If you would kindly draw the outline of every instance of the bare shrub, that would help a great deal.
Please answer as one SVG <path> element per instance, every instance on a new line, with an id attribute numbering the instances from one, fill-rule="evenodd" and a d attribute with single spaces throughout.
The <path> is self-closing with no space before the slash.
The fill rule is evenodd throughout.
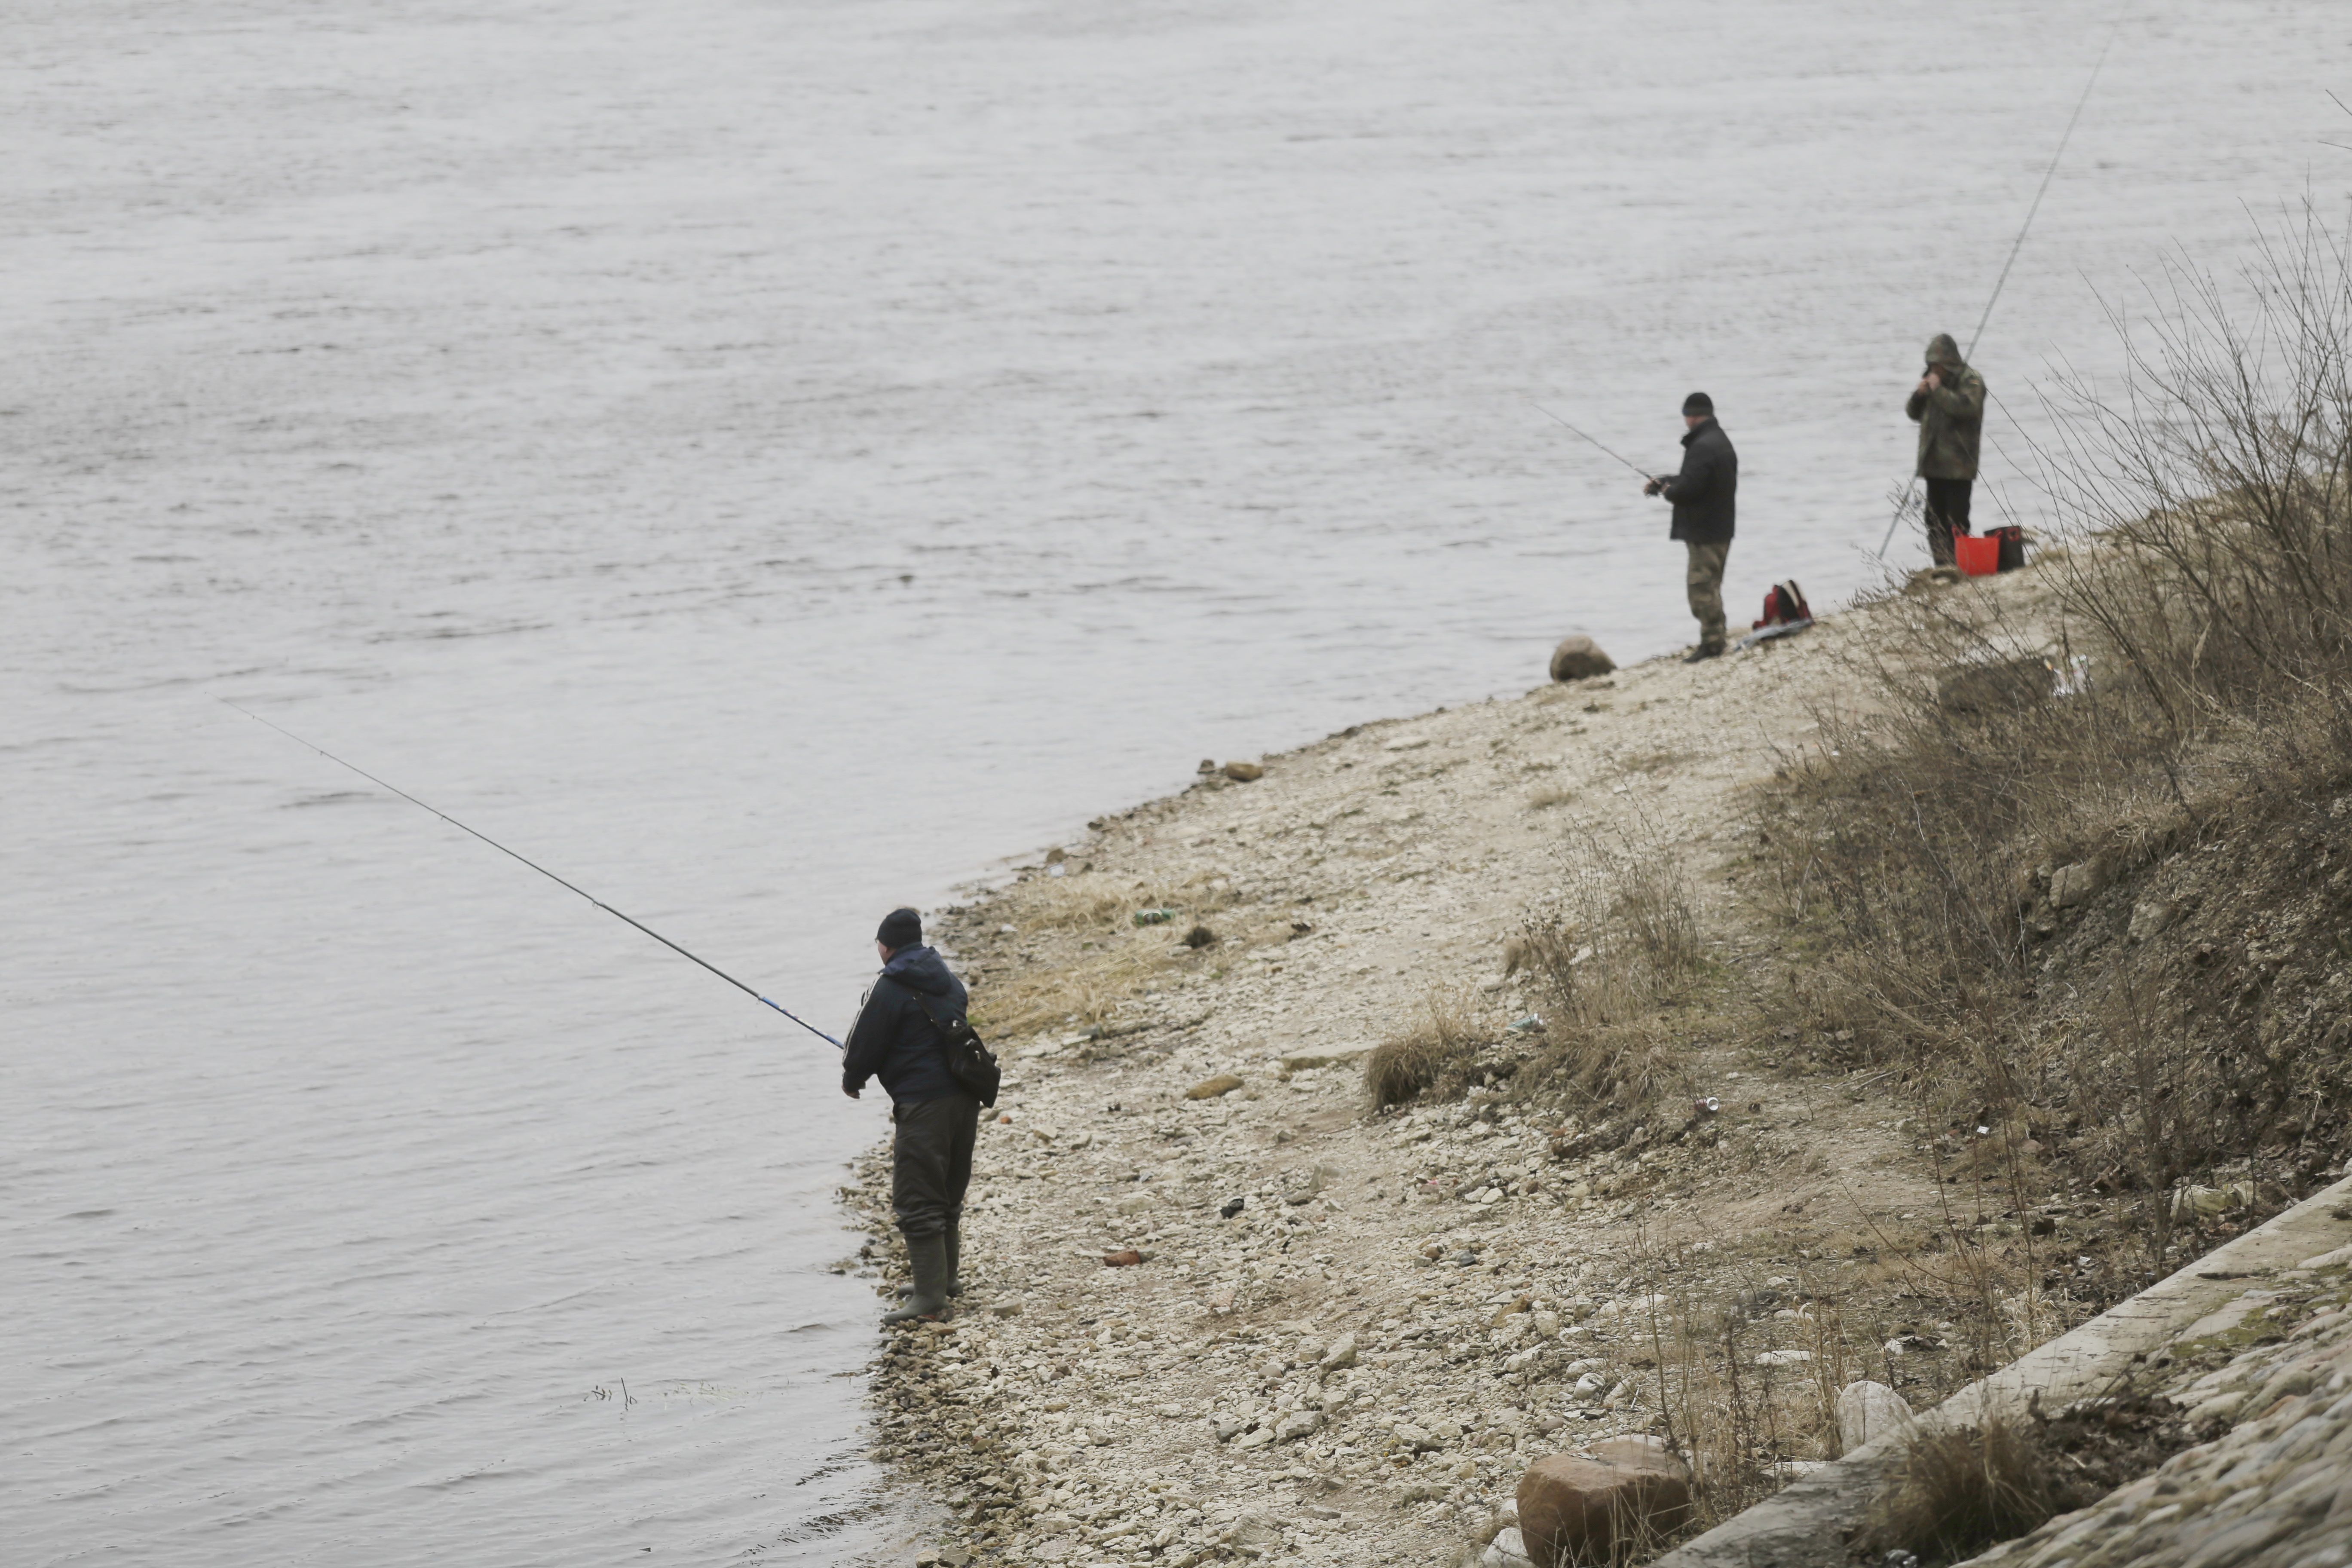
<path id="1" fill-rule="evenodd" d="M 2080 1177 L 2135 1195 L 2153 1270 L 2169 1247 L 2167 1187 L 2341 1111 L 2352 1033 L 2327 1030 L 2320 993 L 2344 956 L 2322 939 L 2342 895 L 2308 890 L 2334 852 L 2323 802 L 2352 779 L 2352 271 L 2343 234 L 2309 214 L 2267 236 L 2260 263 L 2229 285 L 2176 263 L 2117 323 L 2131 368 L 2118 395 L 2077 380 L 2056 394 L 2059 443 L 2045 458 L 2070 542 L 2042 578 L 2055 592 L 2045 614 L 2005 616 L 2000 596 L 1970 590 L 1887 601 L 1860 709 L 1820 714 L 1819 742 L 1783 757 L 1785 782 L 1760 798 L 1755 826 L 1773 858 L 1777 910 L 1821 958 L 1769 1004 L 1850 1041 L 1853 1057 L 1902 1064 L 1925 1099 L 2006 1120 L 2030 1114 L 2050 1128 Z M 2312 967 L 2205 949 L 2168 967 L 2122 963 L 2123 932 L 2085 925 L 2079 883 L 2059 898 L 2062 869 L 2097 889 L 2132 879 L 2189 847 L 2232 855 L 2182 868 L 2231 866 L 2233 885 L 2204 884 L 2256 928 L 2284 920 Z M 2264 847 L 2292 830 L 2308 848 L 2306 862 Z M 2060 985 L 2040 980 L 2058 962 L 2080 963 Z"/>
<path id="2" fill-rule="evenodd" d="M 1591 1104 L 1640 1105 L 1676 1079 L 1682 1058 L 1664 1012 L 1688 997 L 1706 972 L 1695 901 L 1685 870 L 1655 833 L 1609 837 L 1588 830 L 1575 839 L 1563 859 L 1569 889 L 1549 906 L 1528 915 L 1506 952 L 1507 972 L 1529 973 L 1545 1030 L 1544 1046 L 1513 1080 L 1521 1095 L 1563 1090 Z"/>
<path id="3" fill-rule="evenodd" d="M 1794 1373 L 1759 1356 L 1760 1352 L 1802 1348 L 1817 1352 L 1823 1323 L 1810 1318 L 1802 1321 L 1804 1346 L 1783 1344 L 1748 1321 L 1756 1292 L 1704 1284 L 1688 1251 L 1636 1229 L 1634 1253 L 1645 1306 L 1629 1327 L 1654 1368 L 1650 1379 L 1668 1443 L 1685 1452 L 1694 1476 L 1692 1531 L 1711 1528 L 1770 1496 L 1787 1484 L 1787 1461 L 1822 1455 L 1826 1431 L 1834 1432 L 1834 1393 L 1824 1405 L 1802 1363 Z M 1845 1352 L 1842 1344 L 1833 1353 L 1842 1367 Z"/>

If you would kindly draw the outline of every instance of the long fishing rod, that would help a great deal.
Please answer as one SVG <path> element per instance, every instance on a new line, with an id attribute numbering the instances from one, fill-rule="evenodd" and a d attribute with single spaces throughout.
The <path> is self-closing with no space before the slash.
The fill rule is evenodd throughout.
<path id="1" fill-rule="evenodd" d="M 1647 480 L 1654 477 L 1563 417 L 1540 404 L 1530 404 L 1584 440 Z"/>
<path id="2" fill-rule="evenodd" d="M 426 811 L 515 859 L 660 942 L 782 1015 L 794 1024 L 839 1048 L 845 1048 L 839 1041 L 749 985 L 630 916 L 607 904 L 532 860 L 404 790 L 306 740 L 273 721 L 215 694 L 215 700 Z"/>
<path id="3" fill-rule="evenodd" d="M 1982 312 L 1961 357 L 1970 362 L 2056 171 L 2129 10 L 2128 4 L 2118 14 L 2067 123 Z M 1910 504 L 1919 479 L 1915 472 L 1891 520 L 1876 556 L 1882 561 L 1897 525 Z"/>

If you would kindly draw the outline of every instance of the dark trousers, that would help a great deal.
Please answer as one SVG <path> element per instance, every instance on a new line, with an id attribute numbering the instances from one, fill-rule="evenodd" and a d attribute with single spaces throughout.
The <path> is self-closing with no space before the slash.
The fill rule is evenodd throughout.
<path id="1" fill-rule="evenodd" d="M 894 1130 L 892 1202 L 898 1227 L 908 1238 L 940 1236 L 959 1223 L 971 1177 L 979 1110 L 976 1100 L 962 1095 L 893 1106 Z"/>
<path id="2" fill-rule="evenodd" d="M 1956 562 L 1952 539 L 1955 534 L 1965 536 L 1971 534 L 1969 517 L 1972 480 L 1930 478 L 1925 478 L 1926 498 L 1925 522 L 1932 560 L 1935 565 L 1950 565 Z"/>

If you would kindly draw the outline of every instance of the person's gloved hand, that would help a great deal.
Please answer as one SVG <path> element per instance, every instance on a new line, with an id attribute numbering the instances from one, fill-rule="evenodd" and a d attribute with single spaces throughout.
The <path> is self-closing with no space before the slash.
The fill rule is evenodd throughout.
<path id="1" fill-rule="evenodd" d="M 1646 496 L 1655 496 L 1661 493 L 1665 482 L 1663 479 L 1653 477 L 1645 483 L 1643 493 Z"/>

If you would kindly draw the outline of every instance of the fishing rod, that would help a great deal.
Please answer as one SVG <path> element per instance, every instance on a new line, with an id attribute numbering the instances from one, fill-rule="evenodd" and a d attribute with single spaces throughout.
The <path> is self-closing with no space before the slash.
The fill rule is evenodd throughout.
<path id="1" fill-rule="evenodd" d="M 1994 286 L 1982 314 L 1962 353 L 1963 361 L 1972 361 L 1974 353 L 2073 134 L 2129 10 L 2128 5 L 2119 11 L 2072 113 Z M 1894 513 L 1876 555 L 1883 562 L 1887 546 L 1917 487 L 1918 477 L 1915 472 Z"/>
<path id="2" fill-rule="evenodd" d="M 1654 477 L 1563 417 L 1539 404 L 1530 404 L 1581 438 L 1618 462 L 1649 481 Z"/>
<path id="3" fill-rule="evenodd" d="M 532 860 L 404 790 L 310 742 L 262 716 L 215 694 L 217 700 L 448 823 L 586 900 L 596 908 L 614 916 L 767 1005 L 803 1029 L 838 1048 L 846 1048 L 839 1041 L 749 985 L 630 916 L 607 904 Z"/>

